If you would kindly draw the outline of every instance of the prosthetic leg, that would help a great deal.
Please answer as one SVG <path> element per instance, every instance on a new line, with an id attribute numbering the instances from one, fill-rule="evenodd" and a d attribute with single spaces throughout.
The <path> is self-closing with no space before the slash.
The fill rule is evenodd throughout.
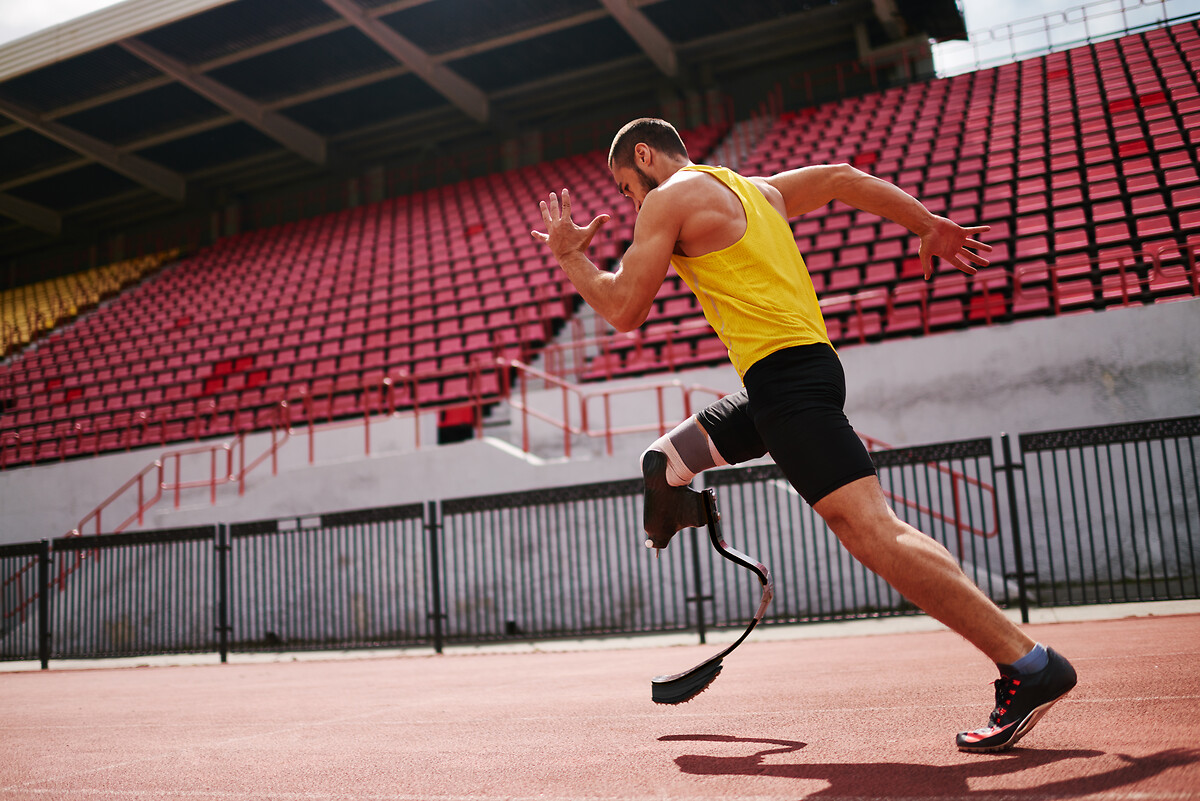
<path id="1" fill-rule="evenodd" d="M 719 523 L 720 515 L 716 508 L 715 492 L 710 489 L 702 492 L 703 508 L 710 540 L 713 546 L 722 557 L 753 572 L 762 584 L 763 592 L 758 610 L 746 629 L 738 639 L 722 651 L 709 659 L 683 672 L 671 675 L 658 676 L 652 679 L 652 701 L 661 704 L 679 704 L 690 700 L 705 690 L 715 679 L 722 669 L 722 660 L 743 642 L 762 619 L 773 596 L 773 585 L 766 567 L 749 556 L 727 546 L 722 536 Z"/>

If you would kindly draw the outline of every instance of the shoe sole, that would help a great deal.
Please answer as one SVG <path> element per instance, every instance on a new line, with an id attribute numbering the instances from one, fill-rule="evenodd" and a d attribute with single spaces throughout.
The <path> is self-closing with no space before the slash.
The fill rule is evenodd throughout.
<path id="1" fill-rule="evenodd" d="M 1067 695 L 1066 691 L 1062 695 L 1034 709 L 1016 729 L 1012 737 L 1003 743 L 983 747 L 958 745 L 958 750 L 970 753 L 990 753 L 1004 751 L 1014 747 L 1020 739 L 1033 728 L 1053 705 Z"/>

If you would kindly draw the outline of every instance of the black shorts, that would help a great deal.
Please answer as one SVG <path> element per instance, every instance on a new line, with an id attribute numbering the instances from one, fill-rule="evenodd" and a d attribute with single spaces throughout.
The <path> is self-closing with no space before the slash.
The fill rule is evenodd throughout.
<path id="1" fill-rule="evenodd" d="M 771 354 L 753 365 L 744 376 L 744 390 L 721 399 L 697 415 L 722 457 L 732 465 L 770 454 L 791 484 L 811 506 L 838 488 L 876 472 L 870 456 L 844 414 L 846 390 L 844 372 L 835 351 L 824 343 L 788 348 Z"/>

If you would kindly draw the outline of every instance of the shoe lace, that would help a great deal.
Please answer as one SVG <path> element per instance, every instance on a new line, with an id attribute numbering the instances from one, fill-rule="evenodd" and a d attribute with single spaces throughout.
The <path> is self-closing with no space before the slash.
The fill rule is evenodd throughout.
<path id="1" fill-rule="evenodd" d="M 1013 697 L 1016 693 L 1021 683 L 1019 678 L 1011 676 L 1002 675 L 1000 679 L 995 680 L 994 685 L 997 705 L 989 717 L 989 725 L 994 726 L 1003 725 L 1003 719 L 1009 710 Z"/>

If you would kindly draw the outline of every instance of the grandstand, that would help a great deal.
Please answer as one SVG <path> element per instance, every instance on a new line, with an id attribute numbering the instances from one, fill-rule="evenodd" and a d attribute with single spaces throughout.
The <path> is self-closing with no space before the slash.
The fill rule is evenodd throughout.
<path id="1" fill-rule="evenodd" d="M 942 333 L 1027 325 L 1120 308 L 1147 313 L 1175 300 L 1191 308 L 1171 324 L 1194 332 L 1200 284 L 1200 28 L 1189 18 L 946 79 L 931 75 L 928 39 L 962 37 L 954 3 L 935 3 L 919 18 L 902 3 L 814 3 L 788 13 L 765 1 L 741 4 L 736 20 L 717 3 L 642 0 L 620 15 L 607 3 L 528 4 L 503 26 L 490 10 L 458 32 L 438 25 L 461 14 L 462 2 L 129 2 L 95 16 L 93 30 L 69 40 L 70 52 L 37 56 L 34 38 L 15 44 L 0 64 L 1 211 L 15 220 L 0 230 L 11 279 L 1 301 L 0 484 L 14 488 L 65 463 L 94 470 L 115 489 L 134 469 L 113 475 L 104 455 L 131 452 L 142 463 L 164 452 L 271 432 L 273 459 L 277 432 L 327 429 L 355 439 L 377 421 L 436 412 L 444 440 L 485 432 L 535 451 L 514 421 L 534 404 L 517 389 L 539 389 L 550 399 L 643 383 L 729 383 L 725 352 L 678 278 L 668 278 L 643 329 L 621 336 L 597 326 L 549 255 L 529 238 L 538 200 L 553 188 L 570 187 L 578 218 L 615 213 L 592 248 L 597 262 L 614 263 L 632 237 L 633 217 L 604 166 L 606 137 L 633 109 L 676 117 L 695 160 L 724 161 L 749 174 L 810 163 L 846 161 L 906 188 L 937 213 L 990 227 L 993 266 L 973 277 L 944 271 L 926 283 L 908 231 L 835 202 L 792 223 L 836 344 L 846 355 Z M 557 79 L 536 78 L 539 58 L 564 48 L 579 52 L 579 68 Z M 564 409 L 555 438 L 594 436 L 586 423 L 573 430 Z M 664 422 L 661 412 L 624 427 L 638 437 Z M 800 30 L 826 32 L 820 47 L 795 43 Z M 596 475 L 626 475 L 628 459 Z M 6 529 L 4 540 L 37 538 Z"/>

